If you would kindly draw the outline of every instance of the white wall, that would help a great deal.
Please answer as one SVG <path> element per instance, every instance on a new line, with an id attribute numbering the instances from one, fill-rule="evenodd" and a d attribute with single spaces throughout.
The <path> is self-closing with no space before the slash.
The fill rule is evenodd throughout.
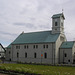
<path id="1" fill-rule="evenodd" d="M 37 63 L 46 63 L 53 64 L 54 58 L 53 49 L 54 51 L 55 47 L 54 49 L 55 45 L 54 43 L 47 43 L 43 44 L 29 44 L 16 45 L 12 45 L 11 53 L 12 53 L 10 57 L 11 57 L 12 61 L 26 62 L 29 63 L 31 62 L 34 63 L 32 62 Z M 45 51 L 47 53 L 47 57 L 45 60 L 44 55 Z M 29 48 L 28 49 L 24 49 L 24 46 L 27 45 L 28 45 Z M 36 49 L 33 48 L 34 45 L 38 45 L 38 48 Z M 37 55 L 37 58 L 34 58 L 34 54 L 36 51 Z M 43 48 L 43 45 L 48 45 L 48 48 Z M 20 49 L 16 49 L 16 46 L 20 46 Z M 25 58 L 25 52 L 27 52 L 27 58 Z M 19 54 L 19 58 L 17 58 L 17 51 Z M 43 54 L 42 58 L 41 55 L 41 54 Z"/>
<path id="2" fill-rule="evenodd" d="M 68 64 L 72 64 L 73 63 L 72 56 L 72 49 L 60 49 L 60 63 L 64 63 L 63 62 Z M 65 52 L 67 56 L 65 58 Z M 70 61 L 69 62 L 69 60 L 70 60 Z"/>
<path id="3" fill-rule="evenodd" d="M 56 50 L 55 53 L 55 63 L 59 63 L 59 49 L 62 43 L 62 42 L 66 41 L 65 35 L 64 34 L 60 34 L 60 35 L 57 40 L 56 43 L 55 47 L 56 45 L 55 50 Z M 62 37 L 65 39 L 61 39 L 61 35 Z"/>

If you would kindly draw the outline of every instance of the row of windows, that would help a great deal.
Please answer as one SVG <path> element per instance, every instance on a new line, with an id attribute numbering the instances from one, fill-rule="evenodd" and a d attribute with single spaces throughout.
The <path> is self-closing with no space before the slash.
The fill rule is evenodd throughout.
<path id="1" fill-rule="evenodd" d="M 38 49 L 38 45 L 33 45 L 33 49 Z M 25 44 L 24 49 L 28 49 L 29 47 L 30 46 L 26 45 Z M 48 48 L 48 45 L 43 45 L 43 48 Z M 20 46 L 16 46 L 16 49 L 20 49 Z"/>
<path id="2" fill-rule="evenodd" d="M 38 46 L 39 45 L 34 45 L 33 48 L 35 49 L 36 48 L 37 50 Z"/>
<path id="3" fill-rule="evenodd" d="M 20 49 L 20 46 L 16 46 L 16 49 Z"/>
<path id="4" fill-rule="evenodd" d="M 47 58 L 47 53 L 44 53 L 44 59 L 45 58 Z M 34 53 L 34 58 L 37 58 L 37 53 Z M 28 54 L 27 56 L 27 52 L 25 52 L 25 58 L 27 58 Z M 17 53 L 17 59 L 19 57 L 19 53 Z M 43 55 L 43 54 L 41 54 L 41 58 Z"/>
<path id="5" fill-rule="evenodd" d="M 25 45 L 24 48 L 27 49 L 29 48 L 28 45 Z"/>
<path id="6" fill-rule="evenodd" d="M 43 45 L 43 48 L 48 48 L 48 45 Z"/>

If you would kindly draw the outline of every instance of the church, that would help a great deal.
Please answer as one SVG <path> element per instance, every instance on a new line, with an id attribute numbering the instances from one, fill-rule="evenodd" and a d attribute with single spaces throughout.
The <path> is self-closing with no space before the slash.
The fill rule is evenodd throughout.
<path id="1" fill-rule="evenodd" d="M 6 48 L 6 60 L 19 62 L 26 63 L 31 63 L 46 64 L 71 64 L 75 63 L 75 42 L 73 41 L 67 41 L 66 37 L 64 33 L 64 22 L 65 18 L 63 13 L 59 13 L 61 14 L 54 14 L 52 17 L 52 30 L 44 31 L 34 32 L 26 33 L 22 32 L 10 45 Z"/>

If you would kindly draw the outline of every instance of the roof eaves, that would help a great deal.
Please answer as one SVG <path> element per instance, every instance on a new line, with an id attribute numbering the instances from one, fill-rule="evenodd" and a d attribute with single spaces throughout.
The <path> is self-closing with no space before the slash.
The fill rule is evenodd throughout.
<path id="1" fill-rule="evenodd" d="M 5 50 L 5 48 L 3 47 L 1 43 L 0 42 L 1 47 Z"/>

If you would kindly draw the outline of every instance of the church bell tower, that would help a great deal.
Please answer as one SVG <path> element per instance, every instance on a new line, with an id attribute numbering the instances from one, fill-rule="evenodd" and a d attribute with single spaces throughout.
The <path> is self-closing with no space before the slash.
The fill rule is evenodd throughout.
<path id="1" fill-rule="evenodd" d="M 52 34 L 60 33 L 63 34 L 64 32 L 64 22 L 65 18 L 63 13 L 59 13 L 61 14 L 56 14 L 52 16 Z"/>

